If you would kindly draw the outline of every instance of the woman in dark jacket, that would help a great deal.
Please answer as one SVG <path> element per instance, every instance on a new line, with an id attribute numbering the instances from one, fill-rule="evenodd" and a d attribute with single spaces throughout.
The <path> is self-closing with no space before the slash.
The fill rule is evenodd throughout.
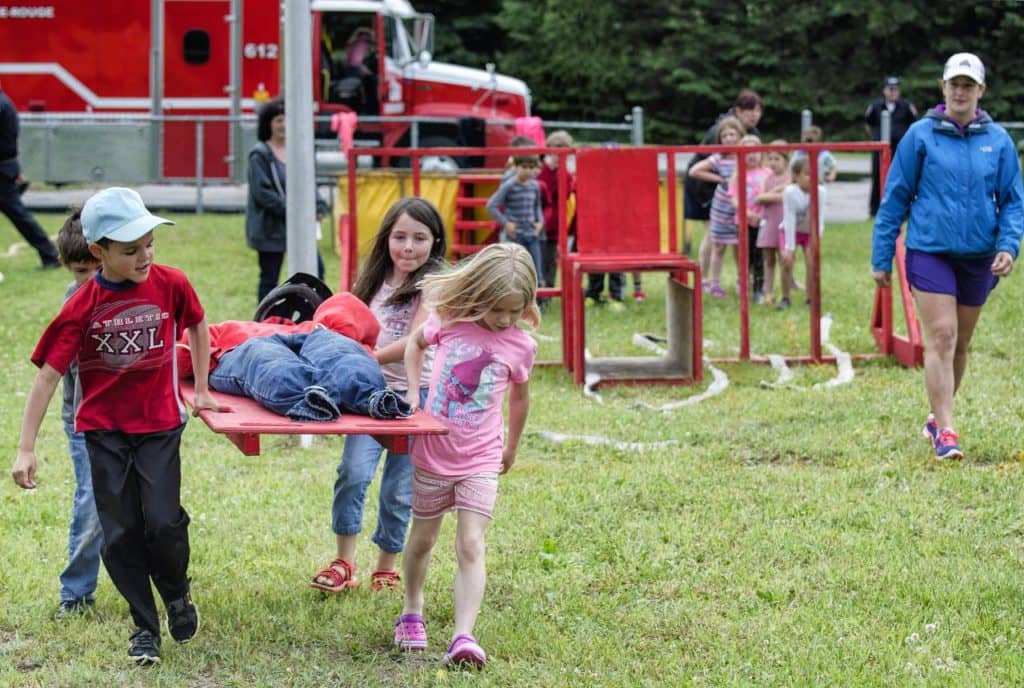
<path id="1" fill-rule="evenodd" d="M 280 97 L 266 102 L 259 111 L 257 136 L 259 141 L 249 152 L 248 181 L 249 185 L 246 214 L 246 237 L 248 246 L 258 252 L 260 271 L 258 290 L 258 302 L 278 284 L 286 247 L 286 163 L 284 103 Z M 324 264 L 318 251 L 318 277 L 322 280 L 324 276 Z M 318 201 L 317 220 L 321 217 L 324 210 Z"/>

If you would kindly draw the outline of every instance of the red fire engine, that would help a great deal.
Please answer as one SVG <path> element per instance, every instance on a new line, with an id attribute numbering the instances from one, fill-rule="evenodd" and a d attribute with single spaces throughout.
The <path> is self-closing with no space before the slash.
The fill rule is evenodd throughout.
<path id="1" fill-rule="evenodd" d="M 166 119 L 151 127 L 153 140 L 144 144 L 159 155 L 159 164 L 150 165 L 155 175 L 166 179 L 194 177 L 196 173 L 196 117 L 213 115 L 222 119 L 204 123 L 201 151 L 204 177 L 225 178 L 231 173 L 231 154 L 242 155 L 254 137 L 251 121 L 245 129 L 225 116 L 252 112 L 261 100 L 280 93 L 282 23 L 281 0 L 15 0 L 16 4 L 0 5 L 0 84 L 22 112 L 61 115 L 61 127 L 74 127 L 74 120 L 102 119 L 110 115 L 157 115 Z M 427 118 L 418 125 L 419 145 L 507 145 L 512 133 L 509 120 L 530 114 L 530 94 L 523 81 L 493 72 L 432 61 L 433 16 L 416 13 L 406 0 L 311 0 L 314 109 L 320 117 L 349 109 L 361 115 L 357 138 L 378 140 L 384 147 L 410 143 L 410 117 Z M 476 130 L 476 140 L 464 140 L 466 131 Z M 330 134 L 320 123 L 318 136 Z"/>

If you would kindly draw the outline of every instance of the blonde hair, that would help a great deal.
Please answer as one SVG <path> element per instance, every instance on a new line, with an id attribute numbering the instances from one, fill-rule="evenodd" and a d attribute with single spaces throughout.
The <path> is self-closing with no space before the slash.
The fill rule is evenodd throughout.
<path id="1" fill-rule="evenodd" d="M 807 154 L 794 159 L 790 167 L 790 171 L 794 177 L 798 176 L 808 171 L 809 167 Z"/>
<path id="2" fill-rule="evenodd" d="M 727 129 L 732 129 L 738 133 L 742 137 L 746 135 L 746 130 L 743 124 L 738 118 L 731 116 L 723 118 L 716 126 L 715 139 L 715 144 L 721 144 L 721 140 L 722 132 Z"/>
<path id="3" fill-rule="evenodd" d="M 546 147 L 572 147 L 574 144 L 572 137 L 566 130 L 557 130 L 548 135 L 546 142 Z"/>
<path id="4" fill-rule="evenodd" d="M 541 317 L 536 301 L 537 276 L 532 257 L 526 249 L 515 243 L 489 244 L 479 252 L 461 262 L 448 272 L 428 275 L 421 282 L 426 305 L 437 313 L 445 325 L 457 322 L 476 322 L 501 299 L 514 294 L 523 296 L 525 303 L 522 319 L 535 327 L 539 326 Z"/>
<path id="5" fill-rule="evenodd" d="M 760 145 L 762 142 L 760 138 L 753 134 L 744 134 L 737 145 Z M 734 168 L 730 184 L 735 184 L 738 180 L 738 172 L 739 168 L 738 165 Z M 763 167 L 764 163 L 764 153 L 758 153 L 759 161 L 756 167 Z M 748 166 L 747 170 L 749 174 L 750 168 Z"/>

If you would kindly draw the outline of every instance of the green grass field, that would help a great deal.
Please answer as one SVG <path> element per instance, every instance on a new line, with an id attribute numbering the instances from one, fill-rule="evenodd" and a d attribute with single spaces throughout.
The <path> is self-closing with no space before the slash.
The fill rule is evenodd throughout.
<path id="1" fill-rule="evenodd" d="M 309 576 L 334 555 L 329 506 L 342 439 L 328 438 L 303 451 L 290 437 L 266 437 L 261 457 L 243 457 L 227 440 L 193 420 L 183 437 L 184 503 L 191 515 L 193 589 L 204 623 L 194 643 L 177 647 L 166 634 L 162 665 L 144 670 L 128 666 L 126 651 L 131 628 L 126 606 L 102 572 L 95 612 L 73 622 L 55 622 L 59 574 L 64 564 L 73 479 L 55 399 L 38 440 L 38 490 L 23 493 L 8 477 L 0 482 L 0 685 L 7 686 L 904 686 L 1008 686 L 1024 684 L 1024 594 L 1021 583 L 1024 487 L 1020 334 L 1024 325 L 1021 278 L 1015 273 L 994 292 L 980 323 L 956 414 L 967 459 L 963 464 L 936 464 L 919 432 L 927 410 L 921 373 L 884 360 L 856 362 L 853 383 L 829 389 L 765 390 L 758 383 L 776 377 L 770 367 L 754 364 L 723 365 L 731 384 L 721 395 L 666 414 L 639 408 L 637 401 L 660 404 L 702 392 L 712 377 L 696 388 L 628 387 L 604 389 L 602 405 L 585 398 L 560 366 L 535 369 L 531 415 L 517 465 L 502 482 L 496 519 L 489 533 L 489 583 L 476 634 L 493 660 L 480 675 L 440 670 L 452 623 L 453 523 L 446 524 L 426 589 L 430 648 L 423 656 L 403 657 L 391 649 L 392 626 L 402 600 L 363 589 L 328 598 L 307 587 Z M 241 216 L 185 216 L 157 233 L 157 260 L 187 271 L 213 321 L 250 317 L 255 304 L 256 259 L 244 244 Z M 25 250 L 0 259 L 1 430 L 8 468 L 13 462 L 23 406 L 35 370 L 27 359 L 41 330 L 59 307 L 68 274 L 36 271 L 36 256 Z M 870 228 L 866 225 L 829 226 L 823 241 L 823 308 L 834 315 L 832 341 L 847 352 L 871 352 Z M 649 274 L 649 300 L 620 315 L 599 311 L 588 318 L 590 348 L 596 354 L 644 354 L 629 343 L 632 333 L 663 330 L 663 287 Z M 799 291 L 792 310 L 755 309 L 751 324 L 755 354 L 808 352 L 808 316 Z M 711 356 L 735 357 L 738 340 L 737 297 L 707 303 L 704 325 Z M 541 430 L 640 443 L 640 449 L 547 441 Z M 365 574 L 373 564 L 369 537 L 375 516 L 376 484 L 371 487 L 358 563 Z M 795 368 L 795 384 L 806 389 L 835 375 L 834 365 Z M 0 227 L 0 257 L 19 236 L 4 222 Z M 539 332 L 558 336 L 558 312 L 553 307 Z M 559 342 L 543 338 L 540 358 L 555 359 Z M 62 218 L 51 214 L 40 219 L 54 233 Z M 328 283 L 337 285 L 337 264 L 329 259 Z"/>

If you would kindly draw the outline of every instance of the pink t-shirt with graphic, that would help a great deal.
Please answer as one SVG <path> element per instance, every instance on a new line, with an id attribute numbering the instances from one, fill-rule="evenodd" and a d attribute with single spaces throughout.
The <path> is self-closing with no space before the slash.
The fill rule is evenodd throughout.
<path id="1" fill-rule="evenodd" d="M 476 473 L 500 471 L 503 442 L 502 404 L 509 382 L 527 382 L 536 354 L 536 342 L 516 326 L 500 332 L 492 332 L 475 323 L 459 322 L 444 326 L 436 314 L 430 313 L 424 328 L 424 337 L 427 343 L 437 346 L 425 411 L 448 426 L 449 434 L 417 437 L 413 443 L 412 460 L 415 466 L 443 477 L 460 477 Z"/>

